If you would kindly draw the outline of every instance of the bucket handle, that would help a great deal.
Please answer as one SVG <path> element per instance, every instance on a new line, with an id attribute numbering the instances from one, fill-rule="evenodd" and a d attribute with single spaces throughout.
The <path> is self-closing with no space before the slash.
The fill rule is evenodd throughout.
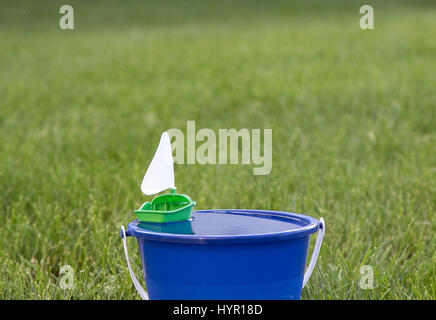
<path id="1" fill-rule="evenodd" d="M 121 226 L 121 236 L 123 240 L 123 243 L 125 255 L 130 275 L 133 283 L 137 291 L 143 300 L 149 300 L 149 297 L 147 293 L 140 284 L 137 279 L 133 271 L 130 263 L 127 245 L 127 238 L 124 226 Z"/>
<path id="2" fill-rule="evenodd" d="M 310 263 L 304 275 L 303 281 L 303 285 L 302 287 L 304 288 L 308 281 L 312 273 L 316 263 L 320 250 L 321 246 L 325 233 L 325 223 L 323 218 L 320 218 L 319 227 L 319 229 L 315 245 L 313 251 Z"/>

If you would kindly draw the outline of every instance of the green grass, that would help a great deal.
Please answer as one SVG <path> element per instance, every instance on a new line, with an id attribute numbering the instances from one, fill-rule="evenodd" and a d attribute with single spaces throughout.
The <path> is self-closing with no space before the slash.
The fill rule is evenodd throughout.
<path id="1" fill-rule="evenodd" d="M 0 299 L 138 299 L 124 261 L 118 227 L 134 218 L 133 212 L 145 199 L 138 188 L 162 131 L 171 128 L 185 129 L 187 120 L 195 120 L 197 128 L 273 128 L 273 169 L 269 176 L 253 176 L 251 166 L 175 165 L 177 186 L 197 201 L 197 208 L 246 208 L 294 211 L 326 219 L 327 231 L 318 264 L 303 294 L 302 299 L 436 299 L 435 213 L 436 205 L 436 7 L 429 2 L 370 1 L 375 10 L 375 31 L 359 30 L 359 1 L 238 2 L 200 1 L 155 2 L 131 1 L 69 1 L 75 9 L 76 31 L 61 31 L 58 26 L 59 1 L 20 2 L 0 2 L 0 234 Z M 63 291 L 59 286 L 60 266 L 70 264 L 75 271 L 76 289 Z M 373 266 L 375 274 L 375 289 L 362 291 L 359 286 L 361 265 Z M 136 242 L 131 239 L 128 244 L 135 261 L 140 265 Z"/>

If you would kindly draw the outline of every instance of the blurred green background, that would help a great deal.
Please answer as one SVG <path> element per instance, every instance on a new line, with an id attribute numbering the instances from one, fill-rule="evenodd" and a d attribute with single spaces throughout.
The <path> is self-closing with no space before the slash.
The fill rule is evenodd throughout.
<path id="1" fill-rule="evenodd" d="M 139 185 L 163 131 L 170 128 L 186 129 L 186 120 L 196 120 L 196 128 L 273 128 L 273 170 L 268 176 L 254 176 L 250 165 L 175 165 L 176 182 L 179 189 L 197 201 L 197 209 L 220 208 L 242 208 L 284 210 L 325 218 L 328 230 L 318 263 L 302 299 L 436 299 L 435 215 L 436 195 L 436 4 L 431 1 L 74 1 L 0 1 L 0 234 L 0 299 L 138 299 L 124 261 L 118 227 L 134 218 L 133 210 L 148 199 L 141 194 Z M 366 3 L 375 7 L 375 30 L 362 31 L 359 26 L 359 8 Z M 73 5 L 75 30 L 60 30 L 59 26 L 61 4 Z M 73 266 L 75 289 L 62 291 L 59 284 L 62 265 Z M 370 265 L 374 271 L 374 290 L 360 289 L 361 265 Z M 129 247 L 140 275 L 140 262 L 135 241 L 129 240 Z"/>

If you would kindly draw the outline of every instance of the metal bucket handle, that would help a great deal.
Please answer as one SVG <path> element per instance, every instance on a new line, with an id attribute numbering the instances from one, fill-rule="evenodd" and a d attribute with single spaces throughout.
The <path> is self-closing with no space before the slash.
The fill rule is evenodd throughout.
<path id="1" fill-rule="evenodd" d="M 316 264 L 317 259 L 320 251 L 321 246 L 325 233 L 325 223 L 323 218 L 320 218 L 319 228 L 317 237 L 315 245 L 313 251 L 310 263 L 304 275 L 303 282 L 303 289 L 308 281 L 311 275 Z M 121 226 L 121 236 L 123 240 L 124 251 L 130 275 L 133 283 L 136 289 L 143 300 L 149 300 L 149 297 L 147 293 L 140 284 L 137 279 L 132 269 L 130 262 L 127 245 L 127 238 L 124 226 Z"/>

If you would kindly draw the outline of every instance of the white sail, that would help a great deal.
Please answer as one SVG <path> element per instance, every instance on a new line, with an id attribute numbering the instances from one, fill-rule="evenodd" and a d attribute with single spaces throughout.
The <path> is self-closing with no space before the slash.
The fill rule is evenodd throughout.
<path id="1" fill-rule="evenodd" d="M 169 134 L 166 132 L 164 132 L 161 137 L 159 145 L 153 158 L 142 181 L 141 188 L 142 192 L 147 195 L 152 195 L 167 189 L 175 187 L 173 162 L 171 146 Z"/>

